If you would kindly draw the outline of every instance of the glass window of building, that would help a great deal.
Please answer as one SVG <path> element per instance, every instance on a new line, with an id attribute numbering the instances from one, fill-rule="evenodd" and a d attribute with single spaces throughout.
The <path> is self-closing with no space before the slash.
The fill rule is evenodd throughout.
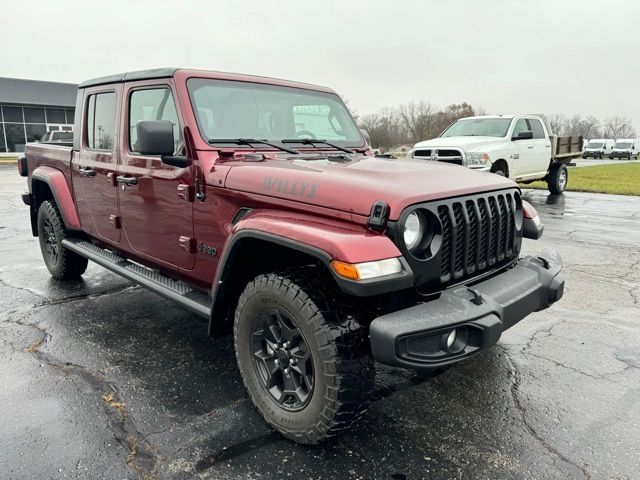
<path id="1" fill-rule="evenodd" d="M 25 126 L 27 142 L 38 142 L 42 140 L 46 133 L 46 124 L 27 124 Z"/>
<path id="2" fill-rule="evenodd" d="M 73 131 L 74 110 L 65 108 L 48 108 L 36 105 L 26 105 L 22 106 L 12 105 L 1 105 L 0 110 L 0 154 L 24 152 L 25 143 L 42 141 L 47 131 Z"/>
<path id="3" fill-rule="evenodd" d="M 37 123 L 42 124 L 46 123 L 45 116 L 44 108 L 36 108 L 24 107 L 24 111 L 25 123 Z"/>
<path id="4" fill-rule="evenodd" d="M 5 137 L 4 132 L 4 124 L 2 123 L 0 123 L 0 153 L 2 153 L 6 151 Z"/>
<path id="5" fill-rule="evenodd" d="M 2 106 L 4 121 L 5 123 L 14 122 L 21 123 L 24 121 L 22 111 L 22 107 Z"/>
<path id="6" fill-rule="evenodd" d="M 23 152 L 26 141 L 25 134 L 24 123 L 5 123 L 5 132 L 8 152 Z"/>
<path id="7" fill-rule="evenodd" d="M 67 123 L 66 120 L 65 113 L 63 109 L 54 109 L 46 108 L 47 123 L 54 124 L 63 124 Z"/>

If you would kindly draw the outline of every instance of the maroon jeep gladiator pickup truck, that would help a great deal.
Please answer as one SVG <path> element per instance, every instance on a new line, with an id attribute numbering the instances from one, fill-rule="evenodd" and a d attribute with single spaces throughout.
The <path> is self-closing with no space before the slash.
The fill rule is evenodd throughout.
<path id="1" fill-rule="evenodd" d="M 110 76 L 84 82 L 78 89 L 73 146 L 29 144 L 17 168 L 29 181 L 23 200 L 30 208 L 33 236 L 38 236 L 45 263 L 55 279 L 77 279 L 92 261 L 208 319 L 211 337 L 233 332 L 237 364 L 250 398 L 267 422 L 286 437 L 302 443 L 316 443 L 340 431 L 364 413 L 373 386 L 375 361 L 427 374 L 458 363 L 494 345 L 505 329 L 562 298 L 564 282 L 558 257 L 519 257 L 523 237 L 538 238 L 543 230 L 537 214 L 512 180 L 437 162 L 375 158 L 339 95 L 328 88 L 262 77 L 179 69 L 158 69 Z"/>

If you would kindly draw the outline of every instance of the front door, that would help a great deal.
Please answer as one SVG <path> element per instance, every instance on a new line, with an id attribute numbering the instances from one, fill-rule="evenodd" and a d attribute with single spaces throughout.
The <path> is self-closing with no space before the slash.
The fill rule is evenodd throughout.
<path id="1" fill-rule="evenodd" d="M 528 139 L 526 140 L 518 140 L 512 141 L 513 151 L 513 160 L 511 163 L 511 168 L 509 174 L 510 178 L 516 178 L 529 174 L 530 162 L 532 157 L 533 141 Z M 516 137 L 520 132 L 529 131 L 530 128 L 526 119 L 520 118 L 515 123 L 511 137 Z"/>
<path id="2" fill-rule="evenodd" d="M 82 143 L 79 154 L 73 156 L 72 171 L 75 195 L 83 229 L 97 237 L 116 244 L 120 241 L 120 228 L 118 217 L 117 193 L 114 181 L 117 168 L 118 153 L 116 147 L 118 139 L 117 123 L 118 113 L 118 93 L 122 89 L 118 86 L 107 91 L 87 91 L 82 126 Z"/>
<path id="3" fill-rule="evenodd" d="M 137 152 L 137 122 L 141 120 L 167 120 L 173 122 L 176 153 L 182 149 L 180 122 L 170 86 L 166 84 L 138 86 L 132 83 L 125 86 L 126 110 L 122 116 L 125 136 L 121 141 L 122 158 L 118 173 L 119 185 L 118 190 L 123 231 L 130 247 L 134 253 L 183 269 L 192 269 L 195 263 L 195 247 L 193 219 L 193 166 L 182 168 L 165 165 L 159 156 L 146 156 Z"/>

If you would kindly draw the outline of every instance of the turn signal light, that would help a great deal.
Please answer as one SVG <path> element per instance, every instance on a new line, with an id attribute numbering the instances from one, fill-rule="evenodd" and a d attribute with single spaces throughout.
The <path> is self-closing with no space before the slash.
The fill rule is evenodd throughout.
<path id="1" fill-rule="evenodd" d="M 353 280 L 358 280 L 360 277 L 359 273 L 355 265 L 335 260 L 331 262 L 332 269 L 341 277 Z"/>
<path id="2" fill-rule="evenodd" d="M 353 264 L 336 260 L 332 261 L 331 266 L 335 273 L 340 276 L 352 280 L 364 280 L 396 274 L 402 272 L 402 265 L 399 259 L 394 257 L 394 258 L 385 259 L 376 261 Z"/>

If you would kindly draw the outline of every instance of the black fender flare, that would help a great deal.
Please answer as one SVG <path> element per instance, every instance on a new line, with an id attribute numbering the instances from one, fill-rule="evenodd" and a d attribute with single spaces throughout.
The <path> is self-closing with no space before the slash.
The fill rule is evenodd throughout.
<path id="1" fill-rule="evenodd" d="M 243 242 L 247 240 L 258 240 L 270 243 L 302 253 L 319 261 L 330 272 L 340 291 L 347 295 L 359 297 L 366 297 L 413 287 L 413 273 L 403 257 L 399 257 L 404 269 L 400 274 L 387 276 L 382 279 L 373 279 L 357 281 L 349 280 L 337 275 L 331 267 L 332 257 L 326 252 L 316 247 L 274 234 L 248 228 L 239 231 L 228 240 L 220 259 L 212 288 L 212 305 L 208 328 L 209 336 L 215 336 L 217 314 L 224 312 L 229 300 L 227 287 L 231 278 L 237 257 L 242 248 Z"/>

